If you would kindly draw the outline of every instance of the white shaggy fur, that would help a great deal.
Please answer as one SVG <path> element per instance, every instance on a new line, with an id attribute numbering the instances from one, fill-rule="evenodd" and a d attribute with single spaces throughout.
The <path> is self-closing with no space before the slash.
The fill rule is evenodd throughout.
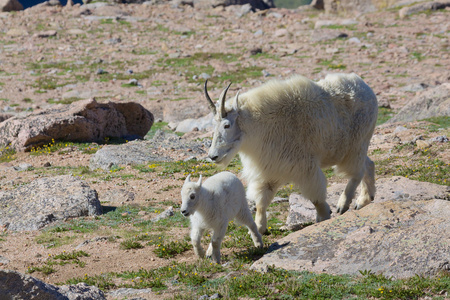
<path id="1" fill-rule="evenodd" d="M 213 161 L 226 166 L 238 152 L 243 165 L 243 176 L 248 180 L 247 198 L 251 201 L 255 201 L 257 209 L 256 222 L 260 233 L 265 233 L 267 224 L 266 210 L 279 187 L 289 182 L 295 183 L 305 197 L 311 200 L 317 211 L 317 221 L 330 219 L 330 210 L 326 200 L 326 190 L 327 182 L 321 168 L 336 166 L 336 171 L 350 179 L 338 203 L 338 213 L 344 213 L 349 207 L 357 187 L 361 183 L 361 193 L 354 208 L 359 209 L 371 202 L 375 196 L 374 164 L 367 156 L 368 145 L 376 123 L 378 108 L 376 96 L 361 78 L 353 74 L 333 74 L 316 83 L 302 76 L 296 76 L 284 81 L 272 80 L 239 96 L 225 105 L 226 89 L 219 99 L 220 106 L 215 116 L 217 122 L 209 155 Z M 208 95 L 205 82 L 205 94 L 213 111 L 216 111 Z"/>
<path id="2" fill-rule="evenodd" d="M 255 247 L 263 247 L 262 238 L 253 219 L 246 200 L 245 190 L 240 180 L 233 174 L 229 172 L 222 172 L 209 178 L 202 185 L 202 179 L 201 175 L 198 182 L 190 182 L 190 175 L 187 177 L 181 191 L 182 200 L 181 213 L 185 216 L 189 216 L 191 223 L 191 238 L 195 254 L 200 257 L 204 257 L 205 253 L 201 245 L 201 237 L 206 229 L 212 229 L 213 231 L 211 242 L 207 251 L 207 256 L 212 256 L 213 262 L 220 263 L 220 245 L 225 235 L 229 221 L 235 218 L 237 222 L 247 226 L 253 240 Z"/>

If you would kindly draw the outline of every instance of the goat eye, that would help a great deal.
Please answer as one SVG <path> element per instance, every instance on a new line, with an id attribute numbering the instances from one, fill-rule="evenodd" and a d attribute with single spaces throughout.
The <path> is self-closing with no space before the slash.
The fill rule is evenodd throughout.
<path id="1" fill-rule="evenodd" d="M 225 124 L 224 127 L 226 129 L 230 128 L 230 124 Z"/>
<path id="2" fill-rule="evenodd" d="M 194 199 L 195 198 L 195 194 L 190 194 L 190 199 Z"/>

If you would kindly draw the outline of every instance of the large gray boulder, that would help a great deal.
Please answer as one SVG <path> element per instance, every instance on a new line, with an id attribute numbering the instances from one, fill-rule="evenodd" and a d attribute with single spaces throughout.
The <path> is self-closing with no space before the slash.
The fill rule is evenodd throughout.
<path id="1" fill-rule="evenodd" d="M 206 152 L 204 143 L 200 142 L 185 140 L 173 133 L 166 133 L 162 130 L 158 130 L 150 141 L 135 141 L 120 145 L 109 145 L 105 146 L 94 154 L 90 160 L 90 169 L 99 169 L 110 170 L 113 166 L 128 165 L 136 165 L 154 162 L 165 162 L 174 160 L 170 155 L 171 152 L 177 152 L 179 156 L 175 159 L 184 159 L 184 157 L 192 157 L 205 156 Z"/>
<path id="2" fill-rule="evenodd" d="M 0 299 L 16 299 L 39 300 L 102 300 L 106 299 L 104 293 L 96 287 L 88 285 L 84 283 L 80 283 L 76 285 L 69 285 L 57 286 L 46 283 L 34 277 L 10 270 L 0 270 Z"/>
<path id="3" fill-rule="evenodd" d="M 28 151 L 35 147 L 39 147 L 46 144 L 50 144 L 54 140 L 70 141 L 77 142 L 96 142 L 104 140 L 107 137 L 111 137 L 128 139 L 143 138 L 150 129 L 154 120 L 153 115 L 139 104 L 135 103 L 99 103 L 94 99 L 88 99 L 75 102 L 70 105 L 58 105 L 55 107 L 40 111 L 34 112 L 26 116 L 18 116 L 10 118 L 0 123 L 0 145 L 9 145 L 18 151 Z"/>
<path id="4" fill-rule="evenodd" d="M 193 118 L 186 119 L 178 123 L 175 130 L 177 132 L 181 132 L 185 133 L 190 132 L 194 130 L 203 131 L 213 131 L 214 127 L 214 117 L 212 113 L 209 113 L 209 114 L 203 117 L 196 119 L 191 119 Z"/>
<path id="5" fill-rule="evenodd" d="M 0 225 L 12 231 L 26 231 L 39 229 L 53 222 L 70 218 L 75 217 L 98 215 L 102 213 L 102 208 L 98 199 L 97 192 L 89 187 L 87 183 L 77 178 L 70 175 L 63 175 L 50 178 L 41 178 L 19 187 L 13 190 L 9 190 L 0 192 Z"/>
<path id="6" fill-rule="evenodd" d="M 441 9 L 445 9 L 446 7 L 450 7 L 450 0 L 445 0 L 447 1 L 428 1 L 423 3 L 419 3 L 411 6 L 406 6 L 399 10 L 399 17 L 403 19 L 404 18 L 410 15 L 426 11 L 433 11 Z"/>
<path id="7" fill-rule="evenodd" d="M 23 7 L 21 3 L 17 0 L 0 0 L 0 11 L 5 12 L 18 11 L 23 10 Z"/>
<path id="8" fill-rule="evenodd" d="M 359 275 L 359 270 L 369 270 L 398 278 L 409 277 L 418 274 L 433 274 L 441 269 L 450 269 L 450 224 L 448 220 L 450 216 L 450 187 L 424 182 L 417 182 L 398 175 L 390 178 L 382 178 L 376 181 L 377 192 L 373 203 L 360 210 L 351 210 L 342 215 L 335 215 L 337 201 L 346 184 L 340 183 L 330 186 L 327 192 L 327 200 L 333 212 L 332 219 L 312 225 L 291 234 L 271 246 L 272 250 L 252 266 L 257 270 L 264 270 L 271 265 L 290 270 Z M 316 212 L 311 202 L 295 192 L 289 197 L 290 209 L 286 224 L 288 229 L 303 228 L 302 224 L 315 222 Z"/>
<path id="9" fill-rule="evenodd" d="M 450 83 L 445 83 L 426 90 L 418 94 L 393 117 L 386 123 L 401 122 L 406 122 L 420 120 L 433 117 L 444 116 L 450 116 Z"/>
<path id="10" fill-rule="evenodd" d="M 305 270 L 319 273 L 359 275 L 359 271 L 368 270 L 397 278 L 405 278 L 417 275 L 433 275 L 440 271 L 450 269 L 450 201 L 436 199 L 425 201 L 392 201 L 371 204 L 358 211 L 349 211 L 342 215 L 310 226 L 286 236 L 273 245 L 267 254 L 253 264 L 252 269 L 264 271 L 270 266 L 290 270 L 301 271 Z"/>
<path id="11" fill-rule="evenodd" d="M 388 201 L 413 201 L 437 199 L 450 200 L 450 187 L 426 182 L 420 182 L 412 180 L 399 176 L 394 176 L 389 178 L 382 178 L 376 181 L 376 194 L 373 203 L 382 203 Z M 300 228 L 303 223 L 315 222 L 316 218 L 316 211 L 314 205 L 307 199 L 296 193 L 292 193 L 289 198 L 290 208 L 286 223 L 288 229 Z M 337 203 L 341 194 L 345 190 L 346 183 L 340 183 L 330 186 L 327 190 L 327 203 L 329 204 L 334 216 L 337 209 Z"/>

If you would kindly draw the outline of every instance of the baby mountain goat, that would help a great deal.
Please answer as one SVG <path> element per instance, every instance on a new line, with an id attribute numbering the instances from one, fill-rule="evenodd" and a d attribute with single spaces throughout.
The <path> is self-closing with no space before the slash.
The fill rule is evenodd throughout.
<path id="1" fill-rule="evenodd" d="M 191 223 L 191 238 L 195 254 L 200 257 L 204 257 L 205 253 L 201 245 L 201 237 L 206 229 L 213 229 L 213 234 L 206 255 L 211 256 L 214 262 L 220 263 L 220 249 L 221 243 L 225 235 L 229 221 L 235 218 L 237 222 L 247 226 L 253 240 L 255 247 L 263 247 L 262 238 L 253 219 L 247 203 L 244 186 L 238 178 L 233 174 L 229 172 L 222 172 L 209 178 L 202 185 L 202 175 L 198 182 L 190 182 L 190 175 L 187 177 L 181 191 L 182 201 L 181 212 L 185 217 L 189 216 Z"/>

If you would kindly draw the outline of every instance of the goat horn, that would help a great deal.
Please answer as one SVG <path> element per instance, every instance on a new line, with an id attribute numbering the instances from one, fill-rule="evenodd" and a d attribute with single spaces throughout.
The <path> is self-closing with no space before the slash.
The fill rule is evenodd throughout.
<path id="1" fill-rule="evenodd" d="M 220 109 L 221 117 L 224 118 L 228 115 L 227 114 L 225 111 L 225 103 L 226 95 L 228 90 L 231 85 L 231 83 L 226 87 L 228 88 L 224 89 L 220 96 L 219 100 L 220 102 Z"/>
<path id="2" fill-rule="evenodd" d="M 211 99 L 207 91 L 207 83 L 208 79 L 207 81 L 206 79 L 204 87 L 205 96 L 214 115 L 216 115 L 216 107 L 212 100 Z"/>

